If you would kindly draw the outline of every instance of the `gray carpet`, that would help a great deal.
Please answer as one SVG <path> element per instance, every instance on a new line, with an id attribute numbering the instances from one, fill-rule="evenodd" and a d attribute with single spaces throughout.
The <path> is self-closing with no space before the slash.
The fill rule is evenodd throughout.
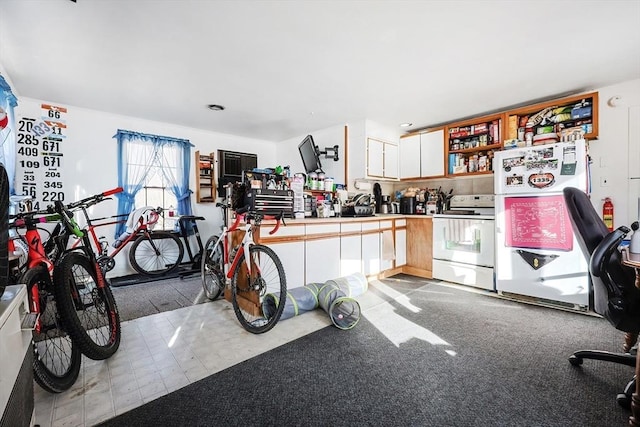
<path id="1" fill-rule="evenodd" d="M 158 313 L 177 309 L 208 301 L 202 292 L 202 286 L 199 274 L 182 278 L 178 277 L 114 287 L 111 288 L 120 314 L 121 322 Z"/>
<path id="2" fill-rule="evenodd" d="M 573 350 L 589 348 L 614 351 L 621 347 L 623 336 L 602 319 L 578 314 L 506 301 L 435 284 L 429 284 L 407 295 L 408 304 L 389 300 L 391 317 L 382 324 L 372 316 L 370 321 L 363 317 L 354 329 L 346 331 L 328 327 L 216 374 L 105 422 L 102 426 L 183 426 L 237 425 L 245 426 L 297 425 L 302 426 L 354 425 L 387 426 L 619 426 L 626 425 L 629 413 L 617 405 L 615 398 L 633 374 L 633 368 L 606 362 L 586 360 L 582 367 L 573 367 L 566 360 Z M 422 332 L 396 346 L 394 334 L 412 335 L 411 329 Z M 447 342 L 436 345 L 430 343 L 428 331 Z M 395 318 L 404 329 L 389 327 Z"/>

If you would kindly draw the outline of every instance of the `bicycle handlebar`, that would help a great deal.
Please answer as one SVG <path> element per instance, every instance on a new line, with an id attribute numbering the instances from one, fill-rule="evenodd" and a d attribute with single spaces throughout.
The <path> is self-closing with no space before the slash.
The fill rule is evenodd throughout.
<path id="1" fill-rule="evenodd" d="M 254 211 L 250 211 L 248 205 L 243 207 L 236 209 L 236 218 L 233 225 L 230 227 L 229 231 L 233 231 L 236 230 L 242 218 L 245 217 L 249 220 L 254 219 L 258 226 L 263 219 L 272 220 L 276 220 L 276 223 L 273 229 L 269 231 L 270 236 L 274 234 L 278 231 L 281 221 L 286 227 L 286 223 L 284 221 L 284 211 L 282 211 L 277 215 L 268 215 L 264 214 Z"/>
<path id="2" fill-rule="evenodd" d="M 105 200 L 108 196 L 119 193 L 125 190 L 121 187 L 116 187 L 116 188 L 85 198 L 75 202 L 73 202 L 67 205 L 67 209 L 73 209 L 81 206 L 88 207 Z"/>

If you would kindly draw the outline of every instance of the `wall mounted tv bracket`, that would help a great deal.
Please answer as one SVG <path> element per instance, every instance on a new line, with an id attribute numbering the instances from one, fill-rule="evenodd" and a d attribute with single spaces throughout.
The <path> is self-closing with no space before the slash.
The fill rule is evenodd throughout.
<path id="1" fill-rule="evenodd" d="M 322 154 L 326 157 L 323 158 L 333 158 L 334 161 L 338 161 L 339 159 L 338 151 L 339 147 L 338 145 L 334 145 L 333 147 L 325 147 L 324 151 L 318 151 L 318 154 Z M 333 152 L 333 155 L 329 154 L 329 152 Z M 318 150 L 317 146 L 316 149 Z"/>

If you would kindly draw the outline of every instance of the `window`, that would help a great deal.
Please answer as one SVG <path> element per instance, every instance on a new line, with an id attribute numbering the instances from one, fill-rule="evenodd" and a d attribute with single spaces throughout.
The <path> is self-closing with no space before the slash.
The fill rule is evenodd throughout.
<path id="1" fill-rule="evenodd" d="M 119 130 L 114 137 L 118 139 L 118 184 L 125 190 L 118 194 L 118 214 L 127 214 L 140 207 L 145 206 L 163 207 L 166 211 L 171 207 L 175 208 L 177 215 L 191 215 L 191 209 L 189 184 L 190 150 L 192 146 L 188 140 L 169 137 L 145 134 L 123 130 Z M 176 224 L 171 224 L 166 214 L 158 228 L 173 229 Z M 116 238 L 124 231 L 125 225 L 120 223 L 116 230 Z"/>

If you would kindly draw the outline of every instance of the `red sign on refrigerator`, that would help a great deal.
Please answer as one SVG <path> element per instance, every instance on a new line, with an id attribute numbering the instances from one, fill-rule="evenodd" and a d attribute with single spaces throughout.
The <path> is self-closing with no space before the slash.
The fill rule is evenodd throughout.
<path id="1" fill-rule="evenodd" d="M 552 196 L 512 197 L 505 198 L 506 239 L 505 246 L 512 247 L 569 251 L 573 250 L 573 230 L 565 205 L 564 199 L 562 195 Z"/>

